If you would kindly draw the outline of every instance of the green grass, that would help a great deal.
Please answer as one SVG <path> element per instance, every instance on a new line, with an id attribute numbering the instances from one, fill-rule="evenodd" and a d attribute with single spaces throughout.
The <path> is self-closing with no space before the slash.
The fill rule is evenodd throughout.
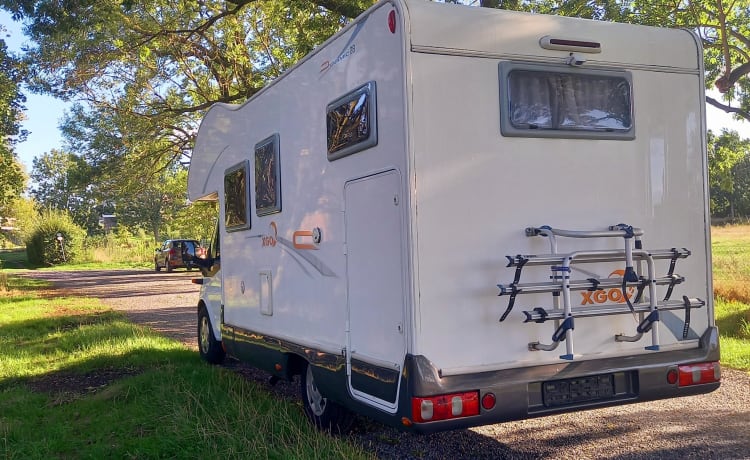
<path id="1" fill-rule="evenodd" d="M 25 249 L 0 249 L 0 268 L 13 269 L 18 269 L 27 268 L 27 258 Z"/>
<path id="2" fill-rule="evenodd" d="M 734 368 L 750 371 L 750 304 L 738 301 L 729 301 L 717 296 L 715 303 L 715 315 L 720 334 L 721 358 L 722 364 Z"/>
<path id="3" fill-rule="evenodd" d="M 750 225 L 729 225 L 731 226 L 712 227 L 712 245 L 716 323 L 719 328 L 722 364 L 737 369 L 750 370 Z"/>
<path id="4" fill-rule="evenodd" d="M 92 237 L 87 240 L 79 256 L 73 261 L 52 267 L 33 267 L 28 262 L 25 249 L 0 249 L 0 268 L 13 269 L 20 269 L 24 268 L 54 270 L 83 270 L 106 269 L 123 269 L 153 267 L 154 249 L 157 245 L 147 238 Z"/>
<path id="5" fill-rule="evenodd" d="M 143 268 L 149 268 L 153 269 L 153 262 L 148 263 L 144 262 L 103 262 L 91 261 L 89 262 L 85 262 L 65 264 L 48 267 L 42 267 L 35 269 L 42 271 L 67 271 L 90 270 L 109 270 Z"/>
<path id="6" fill-rule="evenodd" d="M 11 291 L 0 292 L 0 459 L 96 458 L 365 458 L 365 453 L 342 440 L 319 433 L 305 420 L 300 407 L 274 398 L 256 385 L 228 370 L 203 363 L 196 352 L 134 324 L 92 299 L 64 298 L 44 299 L 35 292 L 42 286 L 10 276 Z"/>

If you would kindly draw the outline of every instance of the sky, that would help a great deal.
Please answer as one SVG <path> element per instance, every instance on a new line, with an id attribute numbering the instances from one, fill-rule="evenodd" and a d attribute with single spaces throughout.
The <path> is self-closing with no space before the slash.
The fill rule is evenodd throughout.
<path id="1" fill-rule="evenodd" d="M 61 149 L 63 141 L 58 127 L 69 104 L 48 96 L 36 95 L 26 92 L 27 100 L 26 105 L 26 119 L 21 127 L 31 132 L 25 142 L 16 145 L 16 151 L 20 161 L 25 165 L 27 172 L 31 171 L 33 158 L 53 149 Z M 707 127 L 717 133 L 724 128 L 738 131 L 741 137 L 750 139 L 750 122 L 734 120 L 732 116 L 712 106 L 707 105 Z M 20 47 L 26 40 L 21 31 L 20 25 L 12 20 L 7 12 L 0 10 L 0 24 L 8 30 L 2 34 L 10 51 L 20 51 Z M 714 98 L 720 99 L 719 95 L 711 93 Z"/>

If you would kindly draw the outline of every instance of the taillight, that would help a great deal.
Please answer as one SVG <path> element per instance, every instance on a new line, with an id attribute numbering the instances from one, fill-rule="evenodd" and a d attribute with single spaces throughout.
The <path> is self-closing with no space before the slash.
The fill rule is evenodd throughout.
<path id="1" fill-rule="evenodd" d="M 721 374 L 719 362 L 710 362 L 706 363 L 701 363 L 686 365 L 682 365 L 678 367 L 679 379 L 678 387 L 682 387 L 701 384 L 720 382 Z"/>
<path id="2" fill-rule="evenodd" d="M 176 251 L 173 247 L 172 249 L 170 249 L 169 253 L 170 257 L 175 257 L 176 255 Z"/>
<path id="3" fill-rule="evenodd" d="M 477 415 L 479 414 L 479 391 L 459 393 L 428 397 L 412 397 L 412 413 L 413 421 L 417 423 L 451 419 Z"/>

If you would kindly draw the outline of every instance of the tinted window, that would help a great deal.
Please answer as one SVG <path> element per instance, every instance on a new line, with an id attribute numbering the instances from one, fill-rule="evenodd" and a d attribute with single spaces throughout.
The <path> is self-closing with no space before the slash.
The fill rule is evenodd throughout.
<path id="1" fill-rule="evenodd" d="M 255 145 L 255 191 L 256 213 L 260 216 L 281 211 L 281 197 L 279 163 L 279 136 L 276 134 Z"/>
<path id="2" fill-rule="evenodd" d="M 577 71 L 559 70 L 553 67 L 536 69 L 531 66 L 516 66 L 504 72 L 501 65 L 502 94 L 501 109 L 503 135 L 515 136 L 578 137 L 633 139 L 633 130 L 631 85 L 628 73 L 583 70 Z"/>
<path id="3" fill-rule="evenodd" d="M 375 82 L 370 82 L 328 105 L 326 119 L 328 156 L 331 161 L 373 146 L 377 144 L 376 95 L 376 87 Z"/>
<path id="4" fill-rule="evenodd" d="M 224 183 L 225 213 L 225 225 L 228 231 L 245 229 L 250 227 L 248 208 L 249 200 L 247 162 L 243 162 L 230 169 L 225 172 Z"/>

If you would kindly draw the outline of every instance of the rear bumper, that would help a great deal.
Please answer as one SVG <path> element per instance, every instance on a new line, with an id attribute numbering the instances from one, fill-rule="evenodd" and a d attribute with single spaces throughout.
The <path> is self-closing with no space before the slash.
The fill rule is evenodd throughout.
<path id="1" fill-rule="evenodd" d="M 720 384 L 715 383 L 683 387 L 668 383 L 666 376 L 670 369 L 676 370 L 679 365 L 720 360 L 718 331 L 714 326 L 706 331 L 700 341 L 700 347 L 688 350 L 661 352 L 651 352 L 632 356 L 573 362 L 562 362 L 557 364 L 442 377 L 436 367 L 423 356 L 408 356 L 405 365 L 405 380 L 407 391 L 402 392 L 400 403 L 401 415 L 412 419 L 411 414 L 403 414 L 404 408 L 410 408 L 410 397 L 415 396 L 428 396 L 478 390 L 481 398 L 488 393 L 493 393 L 498 401 L 490 411 L 480 407 L 479 415 L 456 419 L 415 424 L 406 429 L 424 433 L 456 429 L 594 408 L 706 393 L 717 389 Z M 614 392 L 606 397 L 580 402 L 565 403 L 544 401 L 541 385 L 545 382 L 599 375 L 612 375 Z"/>

